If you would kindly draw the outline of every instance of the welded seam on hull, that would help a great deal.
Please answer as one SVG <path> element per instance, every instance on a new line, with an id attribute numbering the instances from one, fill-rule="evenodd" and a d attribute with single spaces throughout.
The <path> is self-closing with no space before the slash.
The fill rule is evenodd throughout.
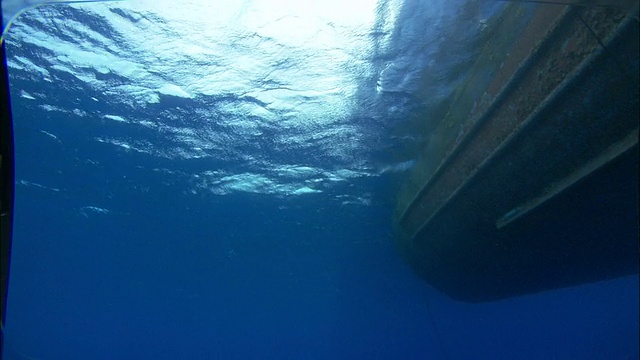
<path id="1" fill-rule="evenodd" d="M 488 107 L 486 111 L 476 120 L 469 131 L 460 142 L 447 157 L 442 162 L 408 204 L 399 217 L 399 221 L 403 222 L 410 210 L 414 208 L 418 202 L 429 189 L 437 179 L 461 151 L 465 149 L 478 132 L 484 125 L 491 116 L 495 110 L 497 110 L 512 91 L 517 88 L 520 83 L 525 77 L 529 70 L 548 49 L 555 42 L 553 40 L 563 28 L 565 24 L 572 18 L 570 15 L 574 14 L 576 10 L 571 8 L 567 8 L 547 34 L 543 37 L 534 53 L 527 58 L 514 73 L 511 79 L 503 88 Z"/>
<path id="2" fill-rule="evenodd" d="M 563 95 L 567 93 L 581 80 L 587 75 L 592 65 L 602 57 L 607 55 L 606 51 L 602 48 L 598 48 L 583 60 L 577 68 L 568 75 L 563 80 L 543 101 L 539 103 L 535 110 L 519 125 L 508 136 L 489 156 L 470 173 L 467 177 L 427 219 L 410 236 L 410 240 L 412 243 L 417 236 L 424 231 L 431 221 L 455 198 L 471 183 L 473 179 L 486 169 L 498 158 L 505 152 L 507 148 L 521 136 L 525 136 L 526 130 L 539 119 L 541 118 L 545 111 L 559 101 Z M 633 19 L 627 19 L 607 38 L 607 45 L 614 41 L 621 32 L 629 26 L 633 26 Z"/>
<path id="3" fill-rule="evenodd" d="M 629 133 L 625 138 L 620 141 L 616 142 L 595 158 L 582 167 L 556 182 L 541 194 L 537 195 L 512 209 L 497 219 L 495 225 L 498 230 L 512 223 L 551 199 L 562 193 L 581 180 L 613 161 L 631 149 L 638 144 L 638 129 L 636 128 Z"/>

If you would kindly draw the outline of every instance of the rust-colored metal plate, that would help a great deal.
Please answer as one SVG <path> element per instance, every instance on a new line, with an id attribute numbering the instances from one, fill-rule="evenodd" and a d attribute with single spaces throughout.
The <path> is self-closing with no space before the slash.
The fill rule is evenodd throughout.
<path id="1" fill-rule="evenodd" d="M 465 100 L 467 116 L 460 126 L 459 138 L 441 142 L 448 150 L 430 151 L 424 155 L 441 154 L 437 167 L 417 169 L 398 205 L 399 248 L 418 273 L 431 283 L 456 298 L 468 301 L 486 301 L 638 272 L 637 171 L 638 106 L 638 36 L 637 7 L 632 14 L 616 9 L 593 7 L 542 6 L 515 43 L 495 47 L 496 58 L 505 59 L 479 100 L 472 102 Z M 434 130 L 433 137 L 448 133 L 442 127 Z"/>

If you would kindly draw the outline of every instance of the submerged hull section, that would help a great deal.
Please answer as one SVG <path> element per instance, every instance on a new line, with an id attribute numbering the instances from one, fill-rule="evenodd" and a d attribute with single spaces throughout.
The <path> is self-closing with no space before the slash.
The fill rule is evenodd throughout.
<path id="1" fill-rule="evenodd" d="M 398 243 L 401 253 L 421 277 L 455 299 L 472 302 L 488 301 L 638 273 L 638 12 L 596 7 L 569 7 L 546 5 L 539 7 L 525 28 L 517 34 L 490 39 L 464 87 L 458 93 L 439 126 L 432 130 L 431 139 L 398 201 L 397 221 L 400 232 Z M 505 24 L 520 14 L 512 10 L 501 21 Z M 488 71 L 491 77 L 473 76 Z"/>

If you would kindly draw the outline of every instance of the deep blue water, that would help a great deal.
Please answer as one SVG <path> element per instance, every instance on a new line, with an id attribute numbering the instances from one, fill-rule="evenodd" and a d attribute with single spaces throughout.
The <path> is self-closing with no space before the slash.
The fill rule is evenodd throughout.
<path id="1" fill-rule="evenodd" d="M 111 170 L 96 176 L 111 176 L 115 187 L 109 213 L 77 210 L 80 199 L 18 184 L 16 199 L 16 217 L 5 352 L 5 359 L 515 359 L 632 359 L 638 356 L 638 276 L 478 305 L 455 302 L 434 290 L 412 273 L 395 252 L 391 219 L 392 204 L 382 202 L 373 206 L 343 205 L 318 194 L 294 199 L 242 194 L 225 197 L 184 195 L 180 184 L 164 185 L 162 176 L 145 179 L 153 190 L 137 196 L 117 180 L 132 168 L 116 158 L 104 165 Z M 74 178 L 84 171 L 76 165 L 45 162 L 55 148 L 27 149 L 24 145 L 18 147 L 18 177 L 28 177 L 54 167 Z M 389 179 L 379 178 L 352 185 L 348 191 L 386 193 L 394 186 Z M 66 190 L 103 185 L 107 182 L 78 181 Z M 18 128 L 16 138 L 28 138 L 28 131 Z"/>
<path id="2" fill-rule="evenodd" d="M 75 8 L 38 12 L 15 25 L 16 37 L 7 39 L 16 139 L 16 210 L 10 287 L 3 359 L 634 359 L 638 358 L 638 275 L 483 304 L 454 302 L 419 279 L 395 252 L 392 217 L 395 197 L 414 155 L 405 151 L 419 135 L 402 133 L 398 124 L 429 104 L 417 103 L 411 91 L 410 66 L 426 66 L 435 57 L 443 63 L 463 67 L 473 50 L 458 49 L 450 59 L 435 40 L 424 40 L 421 54 L 400 51 L 405 41 L 416 42 L 411 29 L 426 18 L 445 20 L 431 23 L 435 39 L 457 12 L 436 1 L 431 14 L 421 1 L 406 1 L 397 21 L 405 26 L 373 53 L 345 52 L 356 58 L 326 73 L 312 65 L 315 57 L 327 68 L 327 59 L 318 53 L 284 56 L 287 41 L 279 45 L 275 69 L 267 68 L 257 84 L 229 83 L 228 71 L 217 74 L 225 79 L 222 91 L 200 79 L 209 75 L 188 64 L 202 63 L 195 50 L 184 58 L 170 58 L 172 45 L 150 55 L 134 49 L 134 40 L 109 27 L 122 19 L 143 29 L 147 40 L 155 29 L 144 21 L 162 23 L 162 16 L 112 6 L 84 12 Z M 236 34 L 230 46 L 214 56 L 220 67 L 251 77 L 237 56 L 247 49 L 256 52 L 265 44 Z M 475 22 L 501 9 L 493 1 L 469 6 L 467 21 Z M 316 84 L 343 71 L 358 74 L 334 89 Z M 292 80 L 306 77 L 303 73 L 276 74 L 303 64 L 317 77 L 296 87 Z M 450 82 L 433 84 L 431 101 L 451 94 Z M 296 94 L 265 95 L 255 90 L 295 88 Z M 432 80 L 456 75 L 433 66 Z M 384 14 L 376 14 L 376 29 L 386 31 Z M 457 24 L 455 38 L 465 38 L 466 24 Z M 85 54 L 89 42 L 101 53 L 96 58 Z M 340 113 L 343 98 L 354 100 L 346 114 Z M 353 29 L 353 47 L 367 37 Z M 50 21 L 61 15 L 78 23 Z M 224 48 L 223 35 L 214 44 Z M 257 61 L 248 68 L 267 66 Z M 358 87 L 352 98 L 347 88 Z"/>
<path id="3" fill-rule="evenodd" d="M 638 276 L 479 305 L 454 302 L 423 283 L 404 265 L 393 249 L 389 206 L 374 206 L 356 210 L 316 198 L 274 200 L 259 196 L 239 196 L 223 201 L 173 199 L 171 193 L 181 189 L 167 186 L 163 194 L 150 194 L 148 198 L 118 199 L 127 213 L 95 214 L 85 217 L 28 187 L 18 187 L 5 359 L 408 359 L 577 359 L 632 359 L 638 356 Z M 18 172 L 24 174 L 28 162 L 26 158 Z"/>

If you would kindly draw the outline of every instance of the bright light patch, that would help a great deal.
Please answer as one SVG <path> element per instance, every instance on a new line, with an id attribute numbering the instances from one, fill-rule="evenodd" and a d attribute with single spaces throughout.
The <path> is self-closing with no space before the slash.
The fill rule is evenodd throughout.
<path id="1" fill-rule="evenodd" d="M 106 124 L 119 122 L 120 129 L 92 139 L 118 148 L 177 160 L 204 159 L 229 165 L 220 169 L 224 177 L 194 186 L 207 187 L 216 194 L 239 192 L 297 195 L 326 192 L 308 185 L 322 184 L 323 189 L 338 185 L 342 180 L 374 174 L 363 159 L 370 150 L 365 133 L 371 133 L 367 122 L 355 123 L 363 94 L 373 94 L 380 67 L 375 61 L 381 41 L 378 27 L 387 10 L 400 8 L 395 1 L 387 2 L 383 14 L 375 0 L 284 1 L 133 0 L 129 1 L 69 5 L 74 10 L 60 11 L 63 7 L 41 7 L 24 15 L 28 21 L 16 23 L 7 41 L 8 46 L 36 48 L 40 57 L 17 55 L 9 59 L 10 70 L 39 74 L 54 81 L 70 78 L 92 98 L 107 110 L 81 113 L 49 98 L 52 103 L 37 105 L 48 111 L 109 120 Z M 136 138 L 142 127 L 156 131 L 158 137 Z M 391 33 L 391 28 L 385 28 L 385 37 Z"/>

